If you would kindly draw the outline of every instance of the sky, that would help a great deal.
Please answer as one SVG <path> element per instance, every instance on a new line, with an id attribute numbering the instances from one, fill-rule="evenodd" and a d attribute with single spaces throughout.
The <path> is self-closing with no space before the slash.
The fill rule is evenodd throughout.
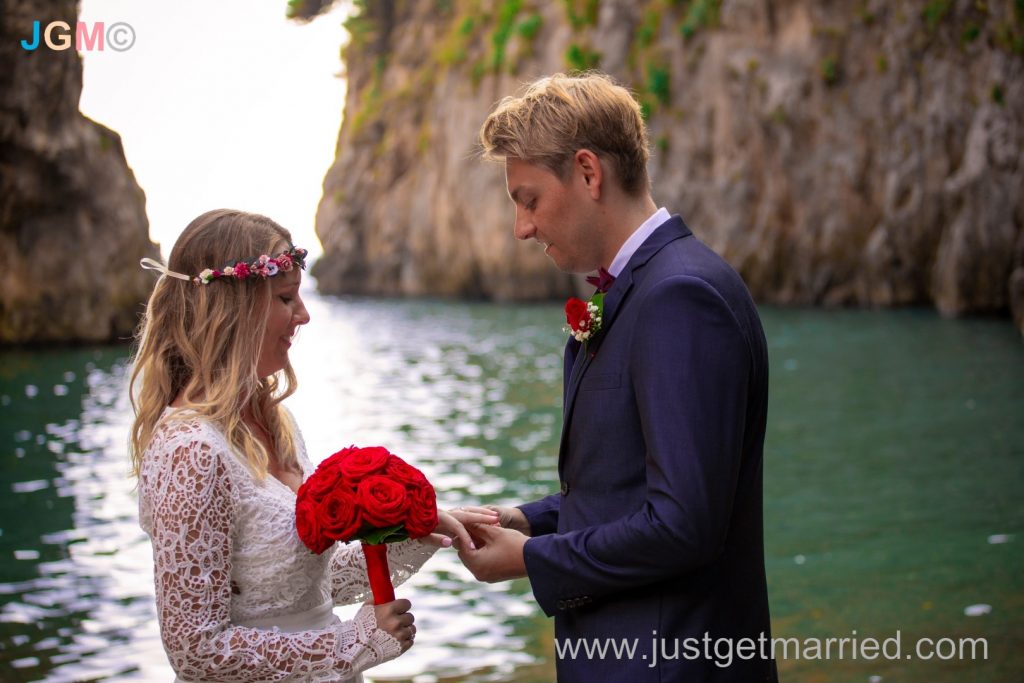
<path id="1" fill-rule="evenodd" d="M 322 251 L 314 233 L 314 217 L 321 194 L 323 178 L 333 159 L 343 111 L 345 84 L 339 50 L 348 37 L 342 25 L 349 3 L 340 3 L 331 12 L 305 25 L 285 19 L 286 0 L 181 0 L 173 4 L 124 0 L 81 0 L 80 22 L 127 23 L 135 33 L 135 41 L 128 50 L 82 50 L 84 82 L 80 111 L 121 135 L 129 166 L 146 195 L 151 238 L 160 244 L 165 258 L 177 236 L 191 220 L 208 209 L 226 207 L 266 214 L 290 230 L 296 243 L 317 255 Z"/>

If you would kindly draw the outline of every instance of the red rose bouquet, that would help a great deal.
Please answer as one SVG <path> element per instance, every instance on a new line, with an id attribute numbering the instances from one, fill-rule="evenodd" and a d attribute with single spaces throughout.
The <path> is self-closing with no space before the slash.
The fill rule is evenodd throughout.
<path id="1" fill-rule="evenodd" d="M 361 540 L 375 605 L 395 600 L 387 562 L 386 544 L 412 538 L 420 538 L 431 534 L 438 523 L 435 491 L 423 473 L 382 447 L 359 448 L 352 446 L 327 457 L 298 489 L 296 505 L 296 526 L 299 537 L 312 552 L 320 555 L 337 541 Z"/>

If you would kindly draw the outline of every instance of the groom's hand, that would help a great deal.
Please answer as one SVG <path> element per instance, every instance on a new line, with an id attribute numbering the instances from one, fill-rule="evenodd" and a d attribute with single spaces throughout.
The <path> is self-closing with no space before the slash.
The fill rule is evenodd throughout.
<path id="1" fill-rule="evenodd" d="M 486 508 L 498 513 L 500 520 L 500 525 L 505 528 L 509 528 L 518 531 L 527 536 L 532 536 L 530 524 L 525 515 L 519 507 L 505 507 L 493 505 L 487 505 Z"/>
<path id="2" fill-rule="evenodd" d="M 459 557 L 477 580 L 492 583 L 526 576 L 526 571 L 523 548 L 530 538 L 516 530 L 490 525 L 474 525 L 470 530 L 477 542 L 477 549 L 459 548 Z"/>

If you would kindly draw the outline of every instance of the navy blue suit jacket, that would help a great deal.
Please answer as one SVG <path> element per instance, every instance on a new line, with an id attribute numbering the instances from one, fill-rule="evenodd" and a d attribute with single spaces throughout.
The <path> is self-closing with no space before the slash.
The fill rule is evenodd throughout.
<path id="1" fill-rule="evenodd" d="M 759 658 L 741 660 L 735 649 L 742 638 L 771 640 L 763 551 L 762 468 L 768 392 L 768 360 L 763 330 L 754 304 L 741 278 L 717 255 L 695 238 L 677 215 L 659 227 L 634 254 L 605 297 L 603 328 L 585 345 L 570 339 L 565 356 L 564 411 L 559 459 L 560 493 L 522 506 L 533 531 L 523 553 L 534 596 L 546 614 L 555 616 L 555 636 L 563 646 L 574 639 L 636 639 L 634 657 L 563 655 L 556 664 L 560 682 L 774 681 L 775 662 Z M 719 658 L 705 659 L 706 642 L 731 638 L 734 654 L 725 668 L 727 643 L 718 645 Z"/>

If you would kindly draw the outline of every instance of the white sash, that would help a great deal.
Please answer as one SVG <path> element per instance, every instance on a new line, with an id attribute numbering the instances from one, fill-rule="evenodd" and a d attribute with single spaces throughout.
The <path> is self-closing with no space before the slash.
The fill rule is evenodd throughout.
<path id="1" fill-rule="evenodd" d="M 328 600 L 320 605 L 305 611 L 293 614 L 288 614 L 271 617 L 246 619 L 233 622 L 237 626 L 267 630 L 277 627 L 281 632 L 295 632 L 307 630 L 320 630 L 328 627 L 334 618 L 332 600 Z"/>

